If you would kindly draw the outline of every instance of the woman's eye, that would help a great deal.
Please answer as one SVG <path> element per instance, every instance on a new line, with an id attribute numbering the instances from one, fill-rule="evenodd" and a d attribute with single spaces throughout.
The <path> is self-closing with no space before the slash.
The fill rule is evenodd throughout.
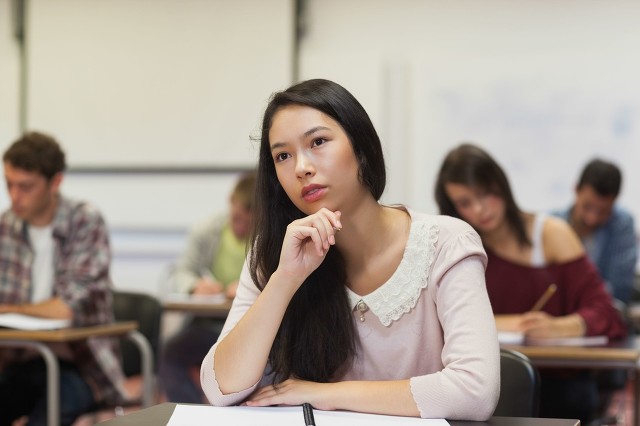
<path id="1" fill-rule="evenodd" d="M 276 162 L 278 162 L 286 160 L 288 158 L 289 154 L 285 153 L 277 153 L 274 158 Z"/>
<path id="2" fill-rule="evenodd" d="M 313 140 L 313 146 L 318 146 L 324 144 L 326 141 L 326 139 L 322 138 L 318 138 Z"/>
<path id="3" fill-rule="evenodd" d="M 467 200 L 463 200 L 455 202 L 454 203 L 455 207 L 459 210 L 468 208 L 470 206 L 470 202 Z"/>

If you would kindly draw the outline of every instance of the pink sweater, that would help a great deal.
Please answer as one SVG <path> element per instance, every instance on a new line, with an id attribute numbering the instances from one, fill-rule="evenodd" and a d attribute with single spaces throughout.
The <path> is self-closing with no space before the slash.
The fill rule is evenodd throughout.
<path id="1" fill-rule="evenodd" d="M 484 275 L 486 257 L 479 237 L 473 229 L 464 222 L 449 217 L 428 215 L 410 212 L 412 217 L 410 234 L 401 263 L 391 278 L 374 292 L 361 297 L 347 289 L 353 308 L 353 319 L 357 337 L 357 354 L 346 374 L 334 380 L 389 380 L 410 379 L 411 392 L 422 417 L 474 420 L 485 420 L 491 416 L 498 400 L 500 375 L 499 349 L 493 316 L 486 290 Z M 216 381 L 214 360 L 217 342 L 204 359 L 201 368 L 201 383 L 206 396 L 213 405 L 231 405 L 240 403 L 250 395 L 260 383 L 238 393 L 223 395 Z M 228 334 L 260 294 L 253 282 L 245 264 L 236 298 L 218 342 Z M 356 305 L 362 299 L 368 307 L 362 322 Z"/>

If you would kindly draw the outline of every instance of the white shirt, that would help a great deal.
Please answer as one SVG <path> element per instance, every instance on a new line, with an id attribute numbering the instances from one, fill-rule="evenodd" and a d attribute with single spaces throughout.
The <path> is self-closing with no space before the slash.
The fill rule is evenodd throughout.
<path id="1" fill-rule="evenodd" d="M 30 225 L 28 227 L 29 239 L 34 252 L 34 260 L 32 266 L 32 274 L 31 303 L 37 303 L 46 300 L 52 297 L 52 293 L 54 278 L 54 247 L 53 230 L 52 225 L 41 227 Z"/>

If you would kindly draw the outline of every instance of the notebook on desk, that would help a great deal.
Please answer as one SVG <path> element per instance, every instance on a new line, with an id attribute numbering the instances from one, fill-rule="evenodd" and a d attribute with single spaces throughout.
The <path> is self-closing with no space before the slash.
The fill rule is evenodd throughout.
<path id="1" fill-rule="evenodd" d="M 549 338 L 526 338 L 525 340 L 526 344 L 533 346 L 603 346 L 608 344 L 608 336 L 583 336 L 581 337 Z"/>
<path id="2" fill-rule="evenodd" d="M 15 313 L 5 313 L 0 315 L 0 327 L 24 330 L 51 330 L 71 327 L 71 321 L 67 319 L 53 319 L 37 317 Z"/>
<path id="3" fill-rule="evenodd" d="M 519 332 L 498 331 L 498 338 L 500 345 L 517 345 L 540 346 L 603 346 L 608 344 L 608 336 L 587 336 L 575 337 L 553 338 L 537 338 L 525 337 L 523 333 Z"/>
<path id="4" fill-rule="evenodd" d="M 302 407 L 248 407 L 244 406 L 220 407 L 197 405 L 185 405 L 177 404 L 167 426 L 190 426 L 195 424 L 222 425 L 249 425 L 272 426 L 304 426 L 305 422 Z M 330 411 L 314 410 L 315 423 L 319 426 L 327 425 L 336 426 L 370 426 L 383 425 L 387 426 L 398 425 L 449 426 L 448 422 L 443 419 L 424 419 L 409 417 L 390 416 L 338 411 Z"/>

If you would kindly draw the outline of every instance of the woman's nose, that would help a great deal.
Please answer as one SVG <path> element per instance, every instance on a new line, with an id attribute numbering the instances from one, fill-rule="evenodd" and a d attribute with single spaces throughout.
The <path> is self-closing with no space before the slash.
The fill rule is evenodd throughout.
<path id="1" fill-rule="evenodd" d="M 311 176 L 315 173 L 315 169 L 313 163 L 307 154 L 299 154 L 297 158 L 296 167 L 296 175 L 300 178 L 307 176 Z"/>

